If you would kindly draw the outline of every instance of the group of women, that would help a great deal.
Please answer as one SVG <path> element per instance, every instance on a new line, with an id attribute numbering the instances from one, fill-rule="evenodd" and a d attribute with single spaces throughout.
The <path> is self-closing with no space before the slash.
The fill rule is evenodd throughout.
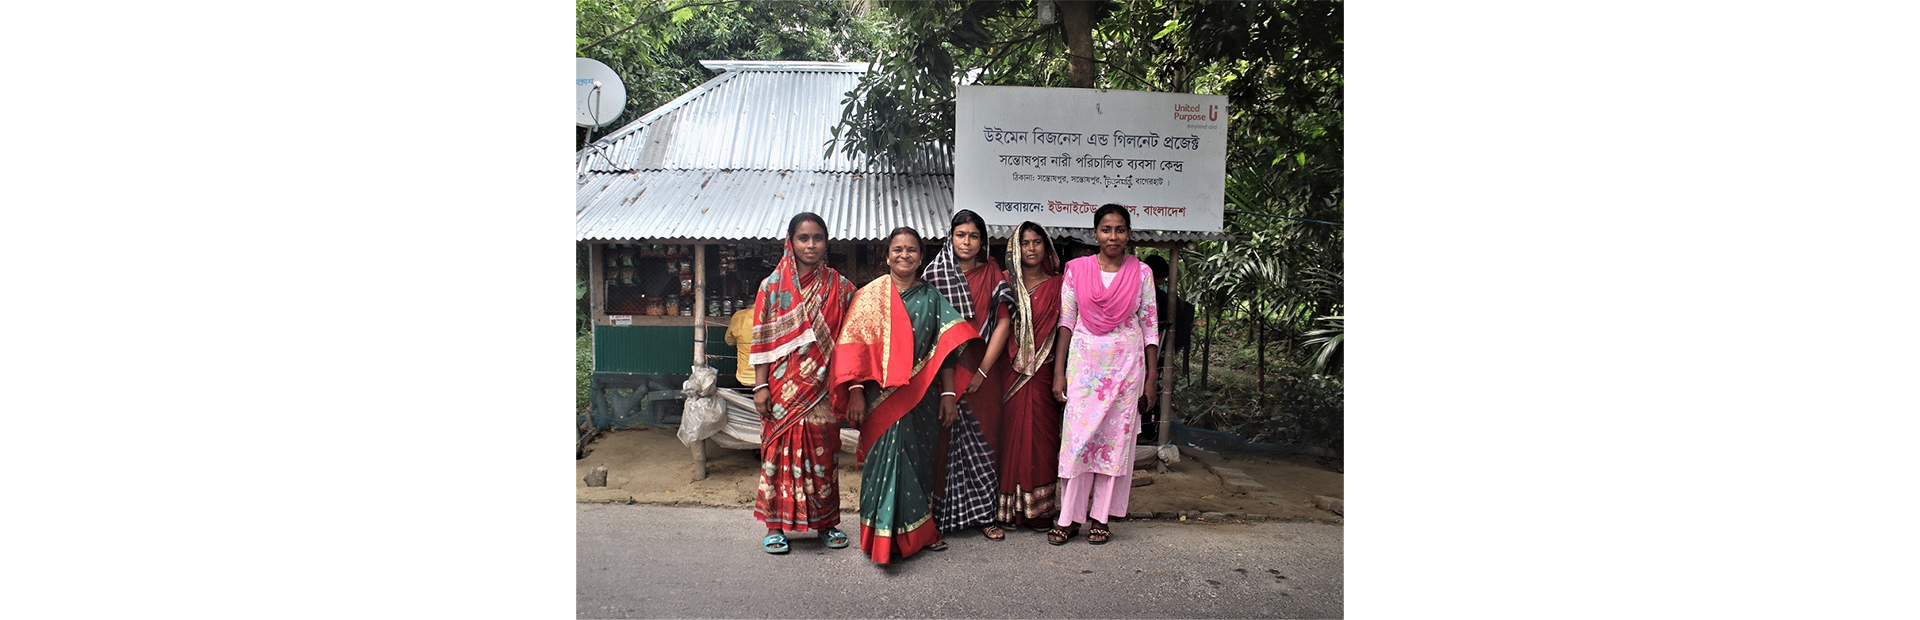
<path id="1" fill-rule="evenodd" d="M 860 549 L 882 565 L 922 550 L 944 551 L 943 534 L 975 528 L 994 541 L 1023 526 L 1046 533 L 1049 544 L 1066 544 L 1087 524 L 1089 543 L 1102 545 L 1111 538 L 1111 517 L 1126 514 L 1139 413 L 1158 400 L 1146 388 L 1156 385 L 1157 318 L 1149 269 L 1127 253 L 1131 220 L 1125 207 L 1108 203 L 1093 214 L 1098 253 L 1060 265 L 1051 239 L 1041 225 L 1025 221 L 1009 241 L 1005 270 L 987 258 L 987 225 L 968 209 L 956 213 L 943 245 L 932 257 L 923 257 L 923 238 L 909 226 L 891 232 L 884 254 L 887 273 L 858 288 L 825 263 L 827 226 L 815 213 L 801 213 L 789 221 L 786 252 L 756 297 L 749 361 L 755 375 L 754 400 L 765 422 L 754 514 L 768 529 L 762 548 L 776 554 L 789 552 L 788 531 L 815 531 L 828 548 L 845 548 L 851 539 L 841 530 L 835 452 L 842 423 L 860 429 Z"/>

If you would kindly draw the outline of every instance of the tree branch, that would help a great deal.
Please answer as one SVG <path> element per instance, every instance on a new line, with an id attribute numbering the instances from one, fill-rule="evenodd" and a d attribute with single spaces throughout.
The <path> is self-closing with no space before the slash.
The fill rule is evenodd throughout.
<path id="1" fill-rule="evenodd" d="M 1156 87 L 1155 83 L 1145 78 L 1128 71 L 1124 68 L 1109 61 L 1087 57 L 1086 60 L 1099 64 L 1104 65 L 1122 74 L 1132 78 L 1139 82 L 1142 86 L 1151 87 Z M 1066 54 L 1070 57 L 1076 57 L 1070 51 Z"/>
<path id="2" fill-rule="evenodd" d="M 999 50 L 987 56 L 983 61 L 979 63 L 982 68 L 991 68 L 997 63 L 1003 60 L 1017 49 L 1024 51 L 1030 50 L 1032 46 L 1031 42 L 1042 34 L 1054 28 L 1045 27 L 1031 33 L 1027 36 L 994 43 L 992 47 Z M 1021 43 L 1028 44 L 1023 47 Z"/>
<path id="3" fill-rule="evenodd" d="M 593 42 L 579 48 L 579 52 L 584 52 L 623 34 L 643 23 L 666 16 L 683 9 L 695 7 L 712 6 L 732 3 L 737 4 L 744 0 L 719 0 L 721 1 L 690 4 L 680 6 L 637 20 L 630 24 Z"/>

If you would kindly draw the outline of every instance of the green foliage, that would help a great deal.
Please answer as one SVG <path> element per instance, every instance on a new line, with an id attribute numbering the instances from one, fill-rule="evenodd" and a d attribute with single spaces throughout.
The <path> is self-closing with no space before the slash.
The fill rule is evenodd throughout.
<path id="1" fill-rule="evenodd" d="M 1332 376 L 1288 374 L 1268 383 L 1264 394 L 1257 394 L 1251 377 L 1230 369 L 1220 374 L 1210 387 L 1201 385 L 1196 374 L 1182 374 L 1175 388 L 1175 406 L 1185 424 L 1229 432 L 1259 442 L 1318 446 L 1339 450 L 1343 449 L 1344 394 L 1342 381 Z M 1229 353 L 1227 357 L 1251 358 L 1250 353 L 1242 352 Z"/>
<path id="2" fill-rule="evenodd" d="M 641 2 L 626 0 L 576 0 L 576 55 L 601 61 L 621 75 L 629 98 L 622 116 L 602 132 L 628 123 L 711 78 L 698 60 L 773 60 L 858 61 L 873 58 L 877 38 L 882 35 L 875 21 L 861 11 L 859 5 L 843 2 L 763 2 L 680 0 Z"/>
<path id="3" fill-rule="evenodd" d="M 592 373 L 592 337 L 590 332 L 576 334 L 576 416 L 586 416 L 589 410 L 591 402 L 590 398 L 589 383 Z"/>
<path id="4" fill-rule="evenodd" d="M 586 244 L 577 244 L 576 251 L 576 334 L 590 330 L 590 300 L 588 296 L 591 276 L 590 266 L 589 262 L 591 254 Z"/>
<path id="5" fill-rule="evenodd" d="M 1276 414 L 1267 417 L 1259 432 L 1254 435 L 1256 441 L 1324 446 L 1338 451 L 1343 449 L 1343 425 L 1344 393 L 1343 384 L 1340 380 L 1322 375 L 1313 375 L 1296 380 L 1276 382 L 1277 387 L 1271 401 L 1275 403 Z"/>
<path id="6" fill-rule="evenodd" d="M 1344 339 L 1344 316 L 1334 315 L 1317 319 L 1326 324 L 1326 328 L 1306 333 L 1307 339 L 1303 344 L 1313 351 L 1308 371 L 1314 375 L 1328 374 L 1329 368 L 1335 376 L 1342 373 L 1342 346 Z"/>
<path id="7" fill-rule="evenodd" d="M 956 79 L 973 73 L 980 84 L 1064 85 L 1065 70 L 1060 24 L 1033 28 L 1031 3 L 951 0 L 919 1 L 888 0 L 880 4 L 895 36 L 884 39 L 870 69 L 853 91 L 845 94 L 842 122 L 825 148 L 828 156 L 841 148 L 872 161 L 900 163 L 914 159 L 924 147 L 952 151 Z M 1051 69 L 1040 73 L 1054 79 L 1035 81 L 1034 68 Z"/>

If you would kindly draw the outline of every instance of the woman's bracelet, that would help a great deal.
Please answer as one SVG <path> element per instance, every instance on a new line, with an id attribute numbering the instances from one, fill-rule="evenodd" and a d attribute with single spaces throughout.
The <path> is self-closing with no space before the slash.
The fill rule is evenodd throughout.
<path id="1" fill-rule="evenodd" d="M 752 391 L 756 392 L 762 389 L 769 388 L 769 384 L 763 383 L 754 387 Z"/>
<path id="2" fill-rule="evenodd" d="M 976 372 L 978 373 L 981 378 L 986 378 L 987 374 L 985 372 L 983 368 L 976 368 Z"/>
<path id="3" fill-rule="evenodd" d="M 956 392 L 948 391 L 944 391 L 939 395 L 943 397 L 948 396 L 957 396 Z"/>

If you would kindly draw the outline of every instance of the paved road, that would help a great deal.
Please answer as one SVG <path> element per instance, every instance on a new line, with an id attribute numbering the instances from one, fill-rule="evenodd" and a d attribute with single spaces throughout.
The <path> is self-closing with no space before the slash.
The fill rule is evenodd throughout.
<path id="1" fill-rule="evenodd" d="M 1116 522 L 1111 544 L 1088 546 L 1083 536 L 1060 548 L 1047 545 L 1041 533 L 1016 531 L 1003 541 L 989 541 L 970 531 L 950 536 L 948 552 L 923 552 L 889 567 L 874 564 L 858 551 L 856 515 L 843 514 L 843 526 L 857 541 L 847 549 L 829 550 L 810 534 L 793 535 L 793 550 L 785 556 L 766 555 L 757 545 L 764 533 L 746 509 L 683 508 L 643 505 L 579 504 L 577 510 L 577 617 L 585 618 L 692 617 L 761 618 L 1071 617 L 1076 618 L 1334 618 L 1343 616 L 1342 526 L 1310 523 L 1209 524 L 1156 521 Z"/>

